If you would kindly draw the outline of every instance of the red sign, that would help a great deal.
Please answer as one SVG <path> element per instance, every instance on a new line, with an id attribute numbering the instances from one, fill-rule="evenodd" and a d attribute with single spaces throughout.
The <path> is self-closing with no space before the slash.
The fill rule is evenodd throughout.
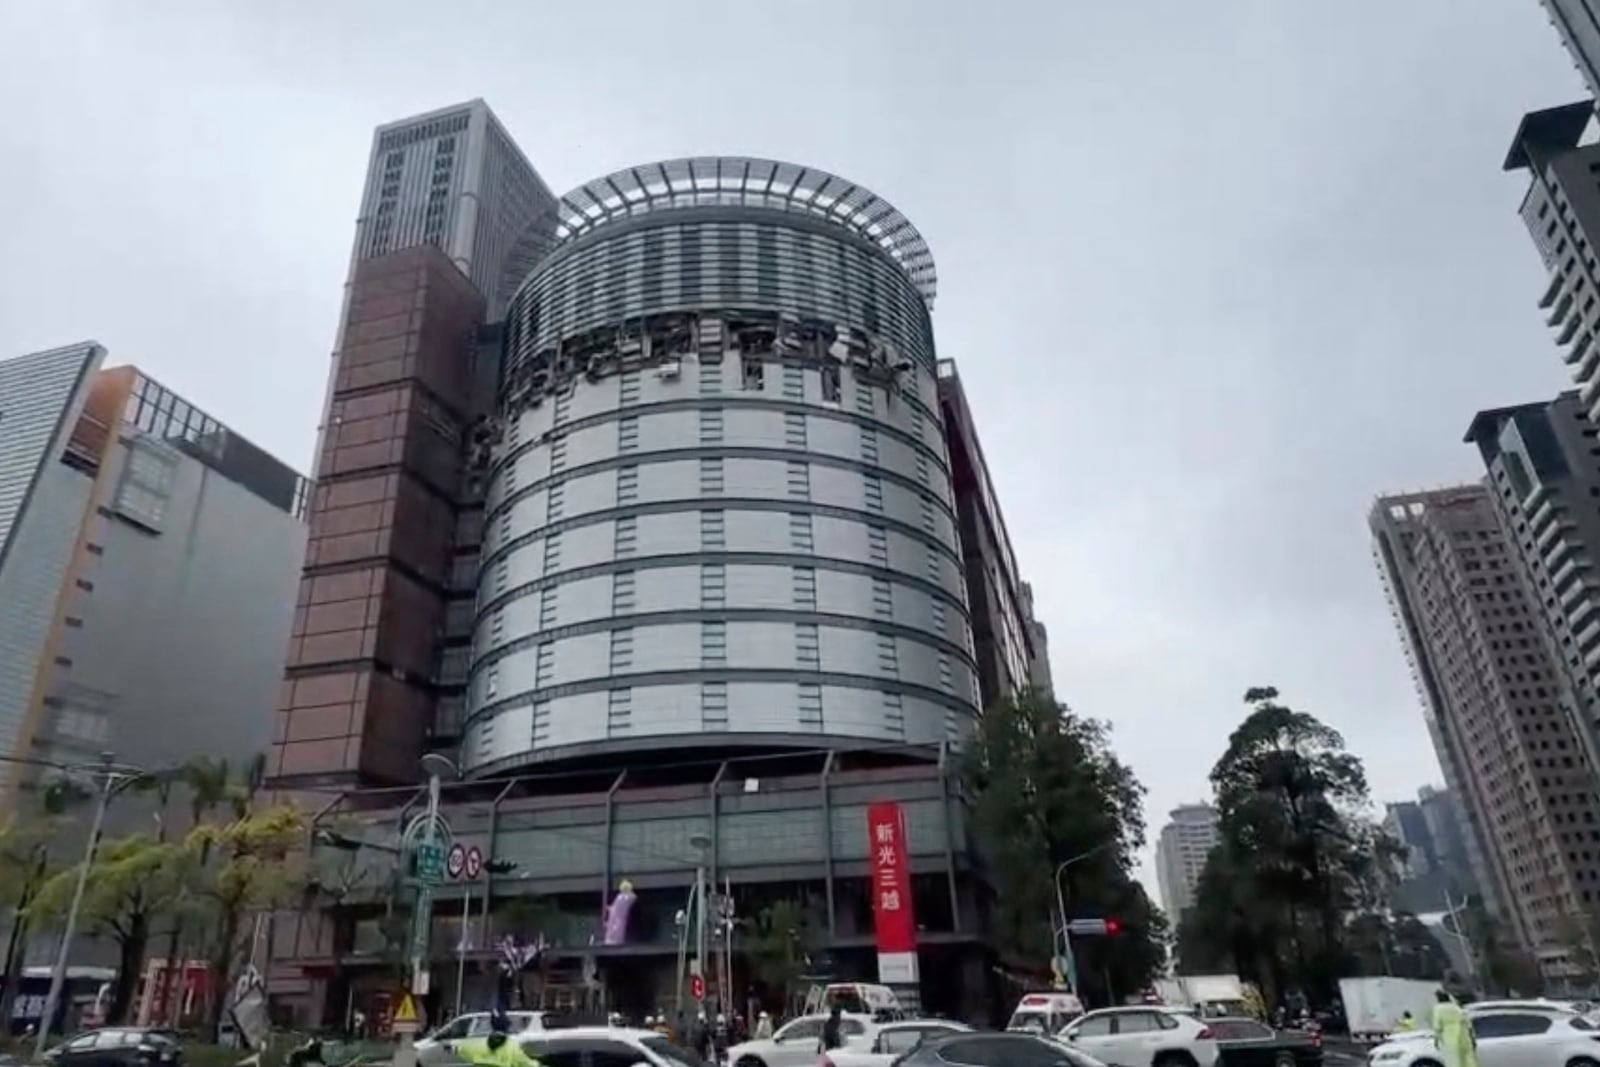
<path id="1" fill-rule="evenodd" d="M 705 995 L 705 983 L 702 975 L 691 975 L 690 982 L 690 990 L 692 998 L 698 1001 L 703 1000 Z"/>
<path id="2" fill-rule="evenodd" d="M 910 875 L 903 813 L 898 803 L 884 802 L 870 805 L 868 809 L 869 865 L 872 889 L 877 952 L 881 954 L 915 953 L 916 927 L 912 904 Z"/>

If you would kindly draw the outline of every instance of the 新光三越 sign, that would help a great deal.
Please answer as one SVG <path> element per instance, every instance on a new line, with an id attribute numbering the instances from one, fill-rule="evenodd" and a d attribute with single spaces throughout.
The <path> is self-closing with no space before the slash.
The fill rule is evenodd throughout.
<path id="1" fill-rule="evenodd" d="M 897 802 L 881 802 L 869 805 L 867 814 L 870 882 L 872 888 L 875 938 L 879 964 L 879 981 L 892 984 L 910 984 L 918 981 L 915 920 L 911 894 L 911 884 L 904 812 Z"/>

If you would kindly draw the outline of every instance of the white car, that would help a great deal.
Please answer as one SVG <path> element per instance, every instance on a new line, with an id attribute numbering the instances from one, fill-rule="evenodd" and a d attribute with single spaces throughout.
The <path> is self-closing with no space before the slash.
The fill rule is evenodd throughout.
<path id="1" fill-rule="evenodd" d="M 825 1067 L 888 1067 L 896 1059 L 925 1041 L 960 1033 L 971 1032 L 971 1028 L 958 1022 L 933 1019 L 914 1019 L 885 1023 L 877 1027 L 868 1041 L 866 1035 L 847 1041 L 845 1046 L 826 1053 L 822 1062 Z"/>
<path id="2" fill-rule="evenodd" d="M 621 1027 L 587 1026 L 524 1034 L 517 1039 L 523 1051 L 545 1067 L 685 1067 L 709 1067 L 698 1055 L 679 1046 L 655 1031 Z"/>
<path id="3" fill-rule="evenodd" d="M 823 1025 L 829 1017 L 823 1013 L 798 1017 L 778 1029 L 771 1038 L 751 1040 L 728 1048 L 727 1063 L 732 1067 L 817 1067 Z M 841 1017 L 841 1034 L 846 1046 L 870 1043 L 880 1025 L 870 1016 L 844 1013 Z"/>
<path id="4" fill-rule="evenodd" d="M 464 1062 L 454 1052 L 454 1045 L 460 1041 L 487 1037 L 491 1031 L 491 1012 L 477 1012 L 458 1016 L 415 1042 L 418 1061 L 424 1067 L 443 1067 Z M 506 1013 L 512 1037 L 541 1032 L 546 1028 L 546 1013 L 535 1011 L 514 1011 Z"/>
<path id="5" fill-rule="evenodd" d="M 1536 1005 L 1520 1008 L 1492 1008 L 1468 1012 L 1477 1041 L 1476 1053 L 1479 1067 L 1592 1067 L 1600 1063 L 1600 1027 L 1577 1014 L 1553 1010 L 1554 1005 Z M 1431 1032 L 1424 1030 L 1401 1034 L 1374 1047 L 1369 1054 L 1370 1067 L 1447 1067 L 1448 1061 L 1435 1046 Z"/>
<path id="6" fill-rule="evenodd" d="M 1058 1036 L 1063 1041 L 1114 1067 L 1215 1067 L 1220 1055 L 1213 1031 L 1202 1022 L 1188 1015 L 1158 1007 L 1139 1006 L 1091 1011 L 1063 1028 Z"/>

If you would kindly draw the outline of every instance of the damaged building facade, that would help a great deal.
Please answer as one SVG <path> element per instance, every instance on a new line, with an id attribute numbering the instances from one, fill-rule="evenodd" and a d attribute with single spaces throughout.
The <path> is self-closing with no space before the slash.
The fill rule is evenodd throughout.
<path id="1" fill-rule="evenodd" d="M 915 965 L 886 979 L 929 1008 L 981 1016 L 996 980 L 987 935 L 988 889 L 968 838 L 955 751 L 986 704 L 1048 670 L 987 477 L 955 479 L 931 320 L 936 281 L 931 251 L 910 221 L 865 187 L 815 169 L 758 159 L 707 157 L 636 166 L 552 198 L 480 101 L 378 130 L 369 179 L 309 515 L 311 531 L 271 765 L 273 787 L 316 811 L 318 884 L 301 909 L 274 919 L 269 989 L 278 1013 L 327 1024 L 393 986 L 395 953 L 428 931 L 433 1016 L 490 999 L 509 938 L 540 951 L 541 995 L 551 1007 L 649 1013 L 681 998 L 687 890 L 704 878 L 730 917 L 712 949 L 737 962 L 776 914 L 789 915 L 796 954 L 809 972 L 877 981 L 884 907 L 914 913 Z M 432 751 L 454 764 L 441 796 L 452 861 L 421 917 L 399 842 L 424 803 L 422 757 Z M 997 590 L 983 607 L 1012 617 L 973 619 L 962 513 L 979 486 Z M 894 810 L 905 900 L 876 893 L 884 857 L 869 839 L 870 812 Z M 746 962 L 706 973 L 725 1005 L 772 994 L 773 978 Z M 611 929 L 601 919 L 620 897 L 628 905 Z"/>

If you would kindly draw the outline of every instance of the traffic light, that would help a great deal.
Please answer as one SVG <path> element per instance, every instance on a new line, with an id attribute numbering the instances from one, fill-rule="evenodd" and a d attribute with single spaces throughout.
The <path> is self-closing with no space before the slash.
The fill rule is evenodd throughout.
<path id="1" fill-rule="evenodd" d="M 1068 934 L 1075 936 L 1118 936 L 1122 931 L 1120 920 L 1114 917 L 1105 918 L 1087 918 L 1070 920 L 1067 926 Z"/>
<path id="2" fill-rule="evenodd" d="M 1117 936 L 1121 931 L 1121 925 L 1119 920 L 1114 917 L 1108 917 L 1105 921 L 1105 934 L 1108 936 Z"/>

